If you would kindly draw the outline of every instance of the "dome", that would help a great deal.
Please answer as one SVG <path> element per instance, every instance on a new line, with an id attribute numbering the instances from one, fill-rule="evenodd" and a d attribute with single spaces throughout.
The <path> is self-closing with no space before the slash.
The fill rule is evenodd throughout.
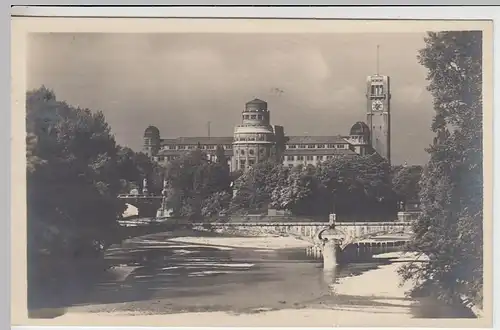
<path id="1" fill-rule="evenodd" d="M 148 126 L 144 133 L 145 138 L 146 137 L 159 137 L 160 135 L 159 129 L 157 127 L 153 126 Z"/>
<path id="2" fill-rule="evenodd" d="M 351 135 L 360 135 L 369 136 L 370 132 L 370 130 L 367 124 L 363 122 L 357 122 L 351 127 L 350 134 Z"/>
<path id="3" fill-rule="evenodd" d="M 247 102 L 245 107 L 245 111 L 249 111 L 252 112 L 256 111 L 258 112 L 263 111 L 267 111 L 267 102 L 264 101 L 256 98 L 251 101 Z"/>

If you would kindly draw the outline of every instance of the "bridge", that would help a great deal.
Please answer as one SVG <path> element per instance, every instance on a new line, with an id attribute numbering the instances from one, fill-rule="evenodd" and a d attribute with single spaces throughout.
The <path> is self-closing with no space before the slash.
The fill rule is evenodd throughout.
<path id="1" fill-rule="evenodd" d="M 163 196 L 159 196 L 146 194 L 124 194 L 118 195 L 118 199 L 122 200 L 126 203 L 134 206 L 138 208 L 139 217 L 155 217 L 157 213 L 157 210 L 161 207 L 162 203 Z"/>
<path id="2" fill-rule="evenodd" d="M 360 255 L 368 251 L 376 250 L 386 252 L 397 250 L 408 241 L 412 232 L 412 222 L 391 221 L 387 222 L 362 222 L 304 221 L 308 219 L 295 219 L 291 217 L 269 216 L 248 216 L 239 219 L 234 218 L 216 221 L 200 222 L 194 223 L 193 226 L 208 227 L 216 229 L 250 230 L 258 234 L 281 234 L 293 236 L 308 241 L 321 252 L 325 268 L 334 267 L 338 262 L 340 254 L 353 254 Z"/>

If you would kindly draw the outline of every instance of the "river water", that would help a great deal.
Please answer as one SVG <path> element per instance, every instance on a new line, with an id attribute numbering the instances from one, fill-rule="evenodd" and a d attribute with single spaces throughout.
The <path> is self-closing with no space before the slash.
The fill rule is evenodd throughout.
<path id="1" fill-rule="evenodd" d="M 342 278 L 360 276 L 392 262 L 390 259 L 355 260 L 344 266 L 340 266 L 333 272 L 324 272 L 321 260 L 307 254 L 305 245 L 299 247 L 282 244 L 277 248 L 271 244 L 287 242 L 285 238 L 267 238 L 257 244 L 248 244 L 249 240 L 255 243 L 259 238 L 222 238 L 214 243 L 213 239 L 193 241 L 179 237 L 172 239 L 171 234 L 161 233 L 129 240 L 120 246 L 113 247 L 107 252 L 106 259 L 113 267 L 95 284 L 83 290 L 75 290 L 79 283 L 73 283 L 72 289 L 63 294 L 66 307 L 73 311 L 95 312 L 130 311 L 152 314 L 191 312 L 225 311 L 235 313 L 250 313 L 268 310 L 320 307 L 372 303 L 362 297 L 335 294 L 335 285 Z M 442 307 L 436 310 L 434 302 L 421 304 L 415 311 L 415 317 L 472 317 L 469 312 L 460 308 Z"/>

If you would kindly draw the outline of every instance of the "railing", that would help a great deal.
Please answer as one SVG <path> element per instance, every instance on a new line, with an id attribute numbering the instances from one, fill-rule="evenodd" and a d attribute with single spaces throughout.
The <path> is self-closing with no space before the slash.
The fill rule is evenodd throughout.
<path id="1" fill-rule="evenodd" d="M 162 196 L 152 195 L 136 194 L 138 195 L 132 194 L 122 194 L 118 195 L 118 198 L 123 199 L 130 199 L 128 198 L 135 199 L 161 199 L 164 197 Z"/>

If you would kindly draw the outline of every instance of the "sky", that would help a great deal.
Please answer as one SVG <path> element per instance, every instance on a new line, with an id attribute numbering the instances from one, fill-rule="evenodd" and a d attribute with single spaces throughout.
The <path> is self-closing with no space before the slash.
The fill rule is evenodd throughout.
<path id="1" fill-rule="evenodd" d="M 417 51 L 424 47 L 424 33 L 336 33 L 311 34 L 175 33 L 141 34 L 71 33 L 45 33 L 30 35 L 28 40 L 27 89 L 34 89 L 44 85 L 54 91 L 57 98 L 73 105 L 103 111 L 119 144 L 140 150 L 144 131 L 149 124 L 158 127 L 163 138 L 173 138 L 181 136 L 208 136 L 207 124 L 210 120 L 211 136 L 232 136 L 235 125 L 240 123 L 245 103 L 257 97 L 268 102 L 272 124 L 284 126 L 286 135 L 348 135 L 351 126 L 357 121 L 366 121 L 366 77 L 377 72 L 377 45 L 379 45 L 379 73 L 391 76 L 391 142 L 392 164 L 425 164 L 428 158 L 425 148 L 432 142 L 431 121 L 434 114 L 431 94 L 427 91 L 426 70 L 417 60 Z M 276 94 L 276 88 L 284 92 Z"/>

